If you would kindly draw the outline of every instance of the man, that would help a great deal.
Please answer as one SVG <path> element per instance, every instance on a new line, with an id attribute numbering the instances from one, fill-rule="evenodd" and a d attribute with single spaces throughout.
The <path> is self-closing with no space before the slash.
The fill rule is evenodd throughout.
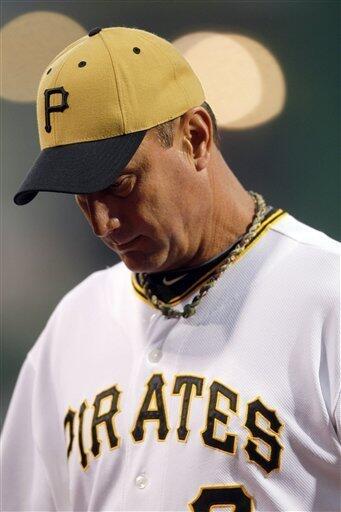
<path id="1" fill-rule="evenodd" d="M 92 510 L 205 511 L 230 508 L 237 511 L 338 511 L 340 436 L 339 299 L 337 283 L 340 248 L 338 242 L 299 221 L 283 210 L 267 205 L 261 195 L 243 188 L 220 153 L 214 115 L 205 100 L 198 78 L 172 45 L 155 35 L 132 28 L 95 29 L 69 47 L 52 61 L 44 74 L 38 90 L 38 122 L 42 152 L 15 197 L 16 204 L 25 204 L 42 190 L 72 193 L 94 232 L 123 260 L 109 269 L 96 272 L 62 298 L 22 367 L 3 433 L 3 499 L 6 510 Z"/>
<path id="2" fill-rule="evenodd" d="M 212 138 L 213 129 L 210 114 L 201 106 L 189 110 L 173 122 L 174 142 L 170 148 L 165 149 L 160 143 L 158 130 L 150 129 L 127 167 L 113 185 L 104 190 L 90 194 L 78 194 L 75 199 L 96 233 L 106 245 L 116 251 L 129 269 L 136 272 L 152 272 L 194 266 L 205 262 L 223 251 L 244 233 L 254 214 L 254 202 L 251 196 L 245 191 L 224 161 Z"/>

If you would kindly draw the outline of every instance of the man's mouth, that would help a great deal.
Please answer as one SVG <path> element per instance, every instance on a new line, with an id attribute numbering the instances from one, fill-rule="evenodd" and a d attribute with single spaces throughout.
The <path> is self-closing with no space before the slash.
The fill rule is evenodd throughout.
<path id="1" fill-rule="evenodd" d="M 121 251 L 129 248 L 137 241 L 140 236 L 140 235 L 138 236 L 133 238 L 126 242 L 122 243 L 118 243 L 114 241 L 111 239 L 112 242 L 117 249 Z"/>

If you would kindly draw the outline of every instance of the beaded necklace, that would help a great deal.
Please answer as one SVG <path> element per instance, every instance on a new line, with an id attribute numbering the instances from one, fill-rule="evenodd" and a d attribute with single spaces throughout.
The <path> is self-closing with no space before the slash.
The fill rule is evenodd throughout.
<path id="1" fill-rule="evenodd" d="M 198 293 L 194 297 L 191 302 L 186 304 L 182 311 L 176 309 L 166 304 L 157 297 L 151 290 L 148 283 L 148 273 L 142 273 L 140 277 L 141 284 L 148 299 L 167 319 L 180 317 L 187 318 L 195 314 L 198 305 L 202 299 L 214 285 L 217 280 L 228 267 L 231 266 L 238 256 L 251 241 L 261 224 L 267 212 L 267 206 L 262 196 L 256 192 L 250 190 L 249 193 L 252 197 L 255 203 L 255 213 L 251 224 L 249 228 L 243 236 L 238 244 L 221 264 L 217 269 L 201 287 Z"/>

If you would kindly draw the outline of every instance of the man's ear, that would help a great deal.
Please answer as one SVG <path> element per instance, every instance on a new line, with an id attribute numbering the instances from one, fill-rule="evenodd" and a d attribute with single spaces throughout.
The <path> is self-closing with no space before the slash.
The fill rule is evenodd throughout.
<path id="1" fill-rule="evenodd" d="M 194 164 L 198 171 L 207 168 L 210 158 L 213 136 L 213 127 L 211 119 L 207 111 L 202 107 L 196 107 L 186 112 L 182 117 L 181 124 L 183 135 L 183 149 L 190 159 Z"/>

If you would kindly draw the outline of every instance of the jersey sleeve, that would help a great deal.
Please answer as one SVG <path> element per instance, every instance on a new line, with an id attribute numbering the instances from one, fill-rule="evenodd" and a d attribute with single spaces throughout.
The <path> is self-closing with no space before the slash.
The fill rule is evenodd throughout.
<path id="1" fill-rule="evenodd" d="M 41 510 L 50 511 L 56 510 L 50 486 L 42 458 L 34 436 L 34 419 L 32 415 L 32 396 L 35 379 L 35 370 L 27 358 L 19 375 L 11 401 L 4 426 L 2 436 L 2 504 L 5 511 Z"/>
<path id="2" fill-rule="evenodd" d="M 341 390 L 340 390 L 336 404 L 333 416 L 333 423 L 338 436 L 341 445 Z"/>
<path id="3" fill-rule="evenodd" d="M 330 418 L 333 429 L 338 440 L 341 444 L 341 428 L 340 405 L 341 383 L 341 355 L 340 351 L 341 347 L 340 332 L 340 296 L 338 292 L 333 299 L 332 304 L 324 321 L 322 328 L 322 345 L 321 352 L 320 379 L 322 392 Z"/>
<path id="4" fill-rule="evenodd" d="M 53 428 L 49 427 L 47 418 L 54 415 L 53 402 L 48 391 L 48 383 L 39 382 L 38 373 L 28 355 L 20 371 L 5 421 L 1 439 L 1 460 L 2 510 L 6 511 L 42 511 L 47 512 L 59 510 L 71 510 L 68 501 L 66 482 L 62 475 L 63 471 L 54 455 L 54 451 L 60 451 L 60 446 L 55 445 Z M 47 448 L 50 443 L 51 449 Z"/>

